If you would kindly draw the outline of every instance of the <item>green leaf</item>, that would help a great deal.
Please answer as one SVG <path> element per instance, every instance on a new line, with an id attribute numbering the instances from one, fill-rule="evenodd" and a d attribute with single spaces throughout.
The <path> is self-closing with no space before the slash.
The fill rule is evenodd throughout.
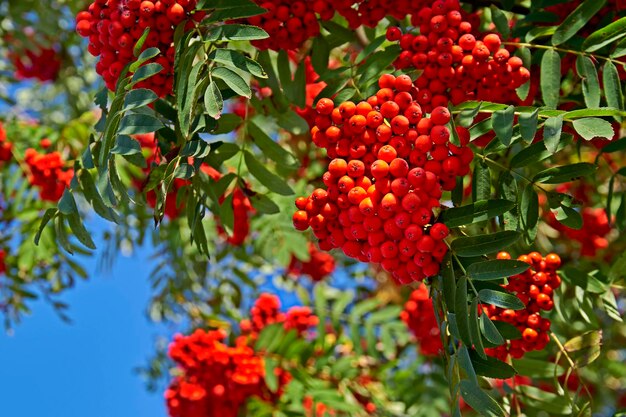
<path id="1" fill-rule="evenodd" d="M 278 164 L 286 167 L 293 168 L 297 166 L 298 162 L 294 155 L 281 146 L 266 134 L 260 126 L 253 120 L 248 125 L 248 130 L 255 144 L 260 148 L 264 155 Z"/>
<path id="2" fill-rule="evenodd" d="M 247 149 L 244 154 L 244 159 L 250 173 L 262 184 L 270 190 L 279 194 L 287 196 L 293 195 L 294 193 L 290 186 L 280 177 L 266 169 Z"/>
<path id="3" fill-rule="evenodd" d="M 507 292 L 491 290 L 492 289 L 481 289 L 478 295 L 482 302 L 506 309 L 520 310 L 525 308 L 524 303 L 516 296 Z"/>
<path id="4" fill-rule="evenodd" d="M 575 337 L 567 341 L 563 345 L 564 349 L 568 352 L 574 352 L 595 346 L 600 346 L 602 342 L 602 330 L 594 330 L 585 333 L 581 335 Z"/>
<path id="5" fill-rule="evenodd" d="M 502 335 L 504 339 L 512 340 L 521 339 L 522 335 L 519 329 L 513 325 L 509 323 L 497 320 L 491 321 L 495 326 L 500 334 Z"/>
<path id="6" fill-rule="evenodd" d="M 539 201 L 538 196 L 532 184 L 527 184 L 524 189 L 521 195 L 520 206 L 520 217 L 524 231 L 530 231 L 534 229 L 537 224 L 539 217 Z"/>
<path id="7" fill-rule="evenodd" d="M 575 164 L 553 167 L 540 172 L 533 178 L 533 182 L 549 184 L 559 184 L 576 180 L 582 177 L 586 177 L 593 174 L 595 171 L 595 166 L 590 163 L 575 163 Z"/>
<path id="8" fill-rule="evenodd" d="M 262 194 L 257 194 L 250 198 L 252 204 L 255 209 L 261 214 L 275 214 L 280 212 L 279 206 L 266 196 Z"/>
<path id="9" fill-rule="evenodd" d="M 494 280 L 513 276 L 521 273 L 525 271 L 529 268 L 529 264 L 521 261 L 513 260 L 495 259 L 471 264 L 467 269 L 467 273 L 470 278 L 474 280 Z"/>
<path id="10" fill-rule="evenodd" d="M 597 71 L 594 62 L 588 57 L 579 55 L 576 61 L 576 65 L 577 71 L 582 80 L 582 87 L 585 103 L 588 108 L 597 108 L 600 104 L 601 93 Z"/>
<path id="11" fill-rule="evenodd" d="M 239 116 L 235 114 L 229 113 L 231 114 L 223 114 L 217 122 L 217 127 L 210 132 L 215 135 L 228 133 L 234 131 L 238 127 L 242 125 L 243 119 Z"/>
<path id="12" fill-rule="evenodd" d="M 503 379 L 507 379 L 516 375 L 516 370 L 508 364 L 490 356 L 482 357 L 475 350 L 470 350 L 470 357 L 475 370 L 477 374 L 490 378 Z"/>
<path id="13" fill-rule="evenodd" d="M 110 152 L 114 154 L 124 155 L 125 156 L 129 155 L 142 154 L 140 143 L 136 140 L 127 135 L 119 134 L 116 139 L 116 143 L 114 147 Z"/>
<path id="14" fill-rule="evenodd" d="M 572 229 L 579 230 L 583 227 L 583 219 L 580 213 L 574 209 L 565 205 L 561 205 L 554 212 L 556 218 L 559 222 L 568 227 Z"/>
<path id="15" fill-rule="evenodd" d="M 468 380 L 461 380 L 459 386 L 461 395 L 467 404 L 482 415 L 488 417 L 503 417 L 505 416 L 504 412 L 497 402 L 480 388 L 478 385 Z"/>
<path id="16" fill-rule="evenodd" d="M 503 145 L 508 146 L 510 145 L 513 132 L 513 125 L 515 108 L 514 106 L 510 106 L 503 110 L 498 110 L 494 112 L 491 119 L 492 121 L 492 125 L 497 137 L 499 138 Z"/>
<path id="17" fill-rule="evenodd" d="M 152 47 L 144 50 L 130 66 L 129 69 L 130 72 L 134 72 L 142 65 L 149 60 L 159 55 L 162 52 L 156 47 Z"/>
<path id="18" fill-rule="evenodd" d="M 148 36 L 150 31 L 150 27 L 146 27 L 134 46 L 133 51 L 133 56 L 138 57 Z"/>
<path id="19" fill-rule="evenodd" d="M 213 42 L 224 39 L 228 40 L 239 41 L 254 40 L 265 39 L 269 37 L 268 33 L 259 27 L 255 26 L 238 24 L 224 24 L 213 28 L 208 33 L 204 38 L 206 41 Z"/>
<path id="20" fill-rule="evenodd" d="M 555 117 L 551 117 L 546 120 L 544 124 L 544 128 L 543 137 L 545 146 L 548 152 L 553 154 L 557 151 L 561 137 L 563 121 L 563 114 Z"/>
<path id="21" fill-rule="evenodd" d="M 544 141 L 539 141 L 526 147 L 521 150 L 511 158 L 511 168 L 520 168 L 546 159 L 555 154 L 547 150 Z M 558 146 L 556 152 L 560 151 L 570 144 L 573 138 L 573 135 L 564 133 L 558 142 Z"/>
<path id="22" fill-rule="evenodd" d="M 151 115 L 145 114 L 136 114 L 132 113 L 124 116 L 120 123 L 118 134 L 127 135 L 147 133 L 154 132 L 160 129 L 165 125 L 157 118 Z"/>
<path id="23" fill-rule="evenodd" d="M 486 200 L 490 199 L 491 193 L 491 177 L 489 168 L 484 162 L 480 161 L 476 163 L 474 168 L 472 185 L 473 197 L 473 201 Z"/>
<path id="24" fill-rule="evenodd" d="M 260 78 L 267 78 L 267 75 L 261 66 L 253 60 L 245 56 L 240 52 L 235 50 L 224 48 L 219 48 L 214 50 L 207 56 L 207 60 L 213 60 L 224 65 L 244 71 Z"/>
<path id="25" fill-rule="evenodd" d="M 144 89 L 135 89 L 128 92 L 125 97 L 124 102 L 124 106 L 123 110 L 126 111 L 131 110 L 137 108 L 144 107 L 158 99 L 158 96 L 152 90 Z"/>
<path id="26" fill-rule="evenodd" d="M 588 52 L 592 52 L 612 43 L 626 35 L 626 17 L 624 17 L 607 25 L 592 33 L 591 35 L 587 36 L 582 45 L 582 49 Z"/>
<path id="27" fill-rule="evenodd" d="M 317 74 L 324 74 L 328 70 L 328 66 L 330 54 L 330 48 L 328 43 L 325 37 L 321 36 L 318 36 L 313 39 L 311 55 L 311 63 L 314 69 Z"/>
<path id="28" fill-rule="evenodd" d="M 571 399 L 564 396 L 544 391 L 536 387 L 528 385 L 517 385 L 516 390 L 521 394 L 520 401 L 534 409 L 543 410 L 548 415 L 563 415 L 572 416 L 573 412 L 571 404 L 570 405 Z"/>
<path id="29" fill-rule="evenodd" d="M 130 86 L 132 86 L 157 74 L 161 72 L 163 68 L 160 64 L 156 63 L 148 63 L 138 68 L 133 75 L 131 79 Z"/>
<path id="30" fill-rule="evenodd" d="M 452 241 L 451 248 L 458 256 L 465 257 L 470 257 L 483 255 L 500 251 L 515 243 L 520 238 L 521 234 L 515 231 L 504 231 L 500 232 L 466 237 L 460 237 Z"/>
<path id="31" fill-rule="evenodd" d="M 615 133 L 610 122 L 599 118 L 590 117 L 588 118 L 575 119 L 572 124 L 577 133 L 581 135 L 586 140 L 590 140 L 596 137 L 602 137 L 610 140 L 614 137 Z"/>
<path id="32" fill-rule="evenodd" d="M 277 120 L 278 126 L 296 135 L 303 135 L 308 134 L 310 130 L 307 121 L 300 116 L 292 109 L 287 109 L 279 114 Z"/>
<path id="33" fill-rule="evenodd" d="M 442 265 L 442 286 L 443 294 L 447 307 L 450 312 L 454 313 L 455 309 L 456 280 L 452 263 L 451 259 L 451 255 L 448 251 L 448 253 L 444 259 L 444 263 Z"/>
<path id="34" fill-rule="evenodd" d="M 455 296 L 455 312 L 457 325 L 462 342 L 467 346 L 471 346 L 471 339 L 469 327 L 468 299 L 467 288 L 467 277 L 463 276 L 458 279 Z"/>
<path id="35" fill-rule="evenodd" d="M 605 6 L 607 0 L 587 0 L 582 3 L 570 14 L 565 18 L 557 28 L 551 39 L 552 45 L 557 46 L 565 42 L 577 33 L 581 29 L 582 29 L 589 20 Z"/>
<path id="36" fill-rule="evenodd" d="M 505 341 L 503 337 L 498 330 L 487 314 L 483 313 L 480 317 L 480 325 L 482 333 L 488 341 L 496 345 L 502 345 Z"/>
<path id="37" fill-rule="evenodd" d="M 616 67 L 612 62 L 607 60 L 604 65 L 602 70 L 603 78 L 603 90 L 606 98 L 607 106 L 615 108 L 615 109 L 624 110 L 624 96 L 618 71 Z"/>
<path id="38" fill-rule="evenodd" d="M 59 211 L 55 208 L 50 208 L 45 211 L 45 212 L 41 219 L 38 230 L 35 236 L 34 241 L 35 245 L 39 245 L 39 242 L 43 231 L 48 222 L 54 218 Z"/>
<path id="39" fill-rule="evenodd" d="M 563 367 L 545 360 L 523 358 L 521 359 L 513 359 L 512 362 L 514 368 L 520 375 L 538 378 L 551 378 L 555 376 L 560 376 L 564 374 L 565 370 Z"/>
<path id="40" fill-rule="evenodd" d="M 94 250 L 96 249 L 95 243 L 93 241 L 90 234 L 84 226 L 82 220 L 77 212 L 71 214 L 67 216 L 68 223 L 72 231 L 79 241 L 88 248 Z"/>
<path id="41" fill-rule="evenodd" d="M 557 107 L 559 101 L 561 82 L 561 59 L 559 53 L 550 49 L 545 51 L 541 62 L 540 71 L 540 86 L 543 99 L 546 107 L 554 109 Z"/>
<path id="42" fill-rule="evenodd" d="M 503 39 L 508 39 L 510 34 L 510 28 L 508 20 L 505 14 L 499 8 L 492 4 L 490 8 L 492 16 L 492 20 L 496 27 L 499 34 L 501 34 Z"/>
<path id="43" fill-rule="evenodd" d="M 67 215 L 74 213 L 78 213 L 78 209 L 74 198 L 72 193 L 69 189 L 65 189 L 60 200 L 58 204 L 58 208 L 61 213 Z"/>
<path id="44" fill-rule="evenodd" d="M 487 356 L 485 352 L 483 343 L 481 335 L 479 328 L 478 309 L 478 298 L 474 298 L 471 304 L 469 314 L 470 314 L 469 321 L 469 326 L 472 343 L 476 352 L 481 358 L 486 360 Z M 479 374 L 481 373 L 478 370 L 475 371 Z"/>
<path id="45" fill-rule="evenodd" d="M 204 102 L 206 111 L 208 115 L 215 119 L 219 119 L 223 110 L 223 100 L 221 92 L 219 88 L 215 82 L 210 82 L 205 92 L 204 97 Z"/>
<path id="46" fill-rule="evenodd" d="M 275 359 L 268 355 L 264 355 L 264 359 L 265 381 L 268 388 L 271 392 L 276 392 L 278 388 L 278 379 L 275 373 L 275 369 L 278 367 L 278 363 Z"/>
<path id="47" fill-rule="evenodd" d="M 215 67 L 211 73 L 213 76 L 222 80 L 227 84 L 227 86 L 240 96 L 250 98 L 252 93 L 248 82 L 243 79 L 240 75 L 230 69 L 223 67 Z"/>
<path id="48" fill-rule="evenodd" d="M 537 107 L 533 112 L 529 113 L 525 112 L 520 113 L 518 119 L 519 120 L 520 132 L 522 139 L 526 142 L 532 142 L 536 134 L 538 126 L 538 118 L 539 110 Z"/>

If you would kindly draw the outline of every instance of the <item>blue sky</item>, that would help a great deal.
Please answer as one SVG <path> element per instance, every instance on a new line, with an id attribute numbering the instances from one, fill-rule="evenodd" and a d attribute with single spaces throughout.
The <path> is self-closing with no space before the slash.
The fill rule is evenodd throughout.
<path id="1" fill-rule="evenodd" d="M 159 334 L 159 326 L 150 323 L 144 313 L 149 298 L 147 251 L 141 251 L 131 258 L 119 257 L 112 271 L 106 274 L 95 275 L 95 262 L 86 263 L 93 279 L 78 283 L 76 288 L 66 293 L 63 298 L 70 306 L 69 314 L 73 320 L 72 324 L 63 323 L 44 302 L 33 306 L 33 314 L 16 327 L 14 336 L 0 334 L 0 399 L 2 403 L 2 415 L 21 417 L 158 417 L 167 415 L 160 393 L 149 393 L 145 388 L 142 378 L 133 372 L 134 368 L 144 365 L 154 350 L 155 337 Z"/>

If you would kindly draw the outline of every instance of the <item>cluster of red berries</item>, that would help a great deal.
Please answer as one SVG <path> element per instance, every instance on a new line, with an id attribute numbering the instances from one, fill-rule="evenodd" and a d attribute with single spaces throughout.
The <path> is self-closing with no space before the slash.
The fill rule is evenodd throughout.
<path id="1" fill-rule="evenodd" d="M 570 241 L 577 241 L 580 245 L 580 255 L 587 257 L 595 257 L 598 251 L 605 249 L 610 245 L 606 237 L 611 231 L 611 226 L 608 217 L 604 208 L 600 208 L 584 207 L 581 212 L 583 223 L 583 227 L 577 230 L 568 227 L 558 222 L 554 214 L 550 211 L 548 215 L 548 224 L 560 232 Z"/>
<path id="2" fill-rule="evenodd" d="M 14 53 L 10 53 L 9 56 L 15 68 L 15 75 L 17 79 L 37 79 L 43 82 L 52 81 L 57 79 L 61 64 L 57 51 L 53 48 L 47 48 L 41 47 L 37 49 L 22 51 Z"/>
<path id="3" fill-rule="evenodd" d="M 433 302 L 429 295 L 428 288 L 422 282 L 418 288 L 411 293 L 409 300 L 405 303 L 404 310 L 400 313 L 400 317 L 416 338 L 419 344 L 419 350 L 421 354 L 431 356 L 439 355 L 443 348 L 439 329 L 434 312 Z"/>
<path id="4" fill-rule="evenodd" d="M 65 162 L 60 153 L 56 151 L 46 154 L 42 154 L 32 148 L 30 148 L 25 151 L 24 160 L 29 169 L 28 179 L 31 185 L 40 187 L 40 198 L 45 201 L 57 202 L 61 197 L 65 189 L 69 186 L 70 182 L 74 175 L 74 170 L 70 169 L 64 170 Z"/>
<path id="5" fill-rule="evenodd" d="M 290 50 L 299 48 L 307 39 L 319 36 L 320 28 L 316 13 L 324 20 L 330 20 L 335 12 L 327 1 L 315 1 L 299 0 L 295 1 L 285 0 L 254 0 L 259 5 L 269 11 L 260 15 L 244 19 L 245 23 L 261 27 L 269 34 L 269 38 L 251 41 L 253 45 L 260 49 L 268 49 L 277 50 L 286 49 Z"/>
<path id="6" fill-rule="evenodd" d="M 292 255 L 291 261 L 287 269 L 287 273 L 299 276 L 302 275 L 308 275 L 313 281 L 318 282 L 332 274 L 335 269 L 335 259 L 331 254 L 319 250 L 313 243 L 309 242 L 308 246 L 310 258 L 308 261 L 301 261 L 294 255 Z"/>
<path id="7" fill-rule="evenodd" d="M 263 353 L 253 351 L 254 341 L 265 326 L 275 323 L 282 323 L 286 329 L 295 329 L 302 335 L 308 328 L 317 324 L 317 318 L 305 307 L 294 307 L 285 314 L 280 312 L 280 303 L 276 295 L 262 294 L 251 309 L 251 318 L 241 322 L 242 335 L 236 338 L 233 347 L 226 343 L 227 333 L 223 330 L 206 331 L 199 329 L 188 336 L 176 335 L 169 349 L 169 355 L 178 365 L 182 375 L 174 379 L 165 393 L 169 415 L 173 417 L 238 417 L 241 408 L 249 398 L 254 396 L 269 401 L 274 401 L 280 394 L 280 390 L 274 394 L 267 387 L 264 382 L 265 370 Z M 282 369 L 276 367 L 275 372 L 279 380 L 279 387 L 283 387 L 290 379 L 289 373 Z"/>
<path id="8" fill-rule="evenodd" d="M 347 256 L 366 262 L 379 263 L 399 283 L 407 283 L 438 274 L 447 247 L 443 239 L 450 233 L 444 223 L 435 223 L 433 209 L 439 206 L 443 190 L 451 190 L 456 186 L 456 177 L 468 174 L 473 152 L 468 148 L 469 132 L 462 128 L 457 128 L 460 146 L 450 143 L 451 133 L 447 126 L 452 117 L 446 107 L 436 107 L 428 117 L 424 117 L 421 107 L 416 101 L 418 90 L 407 75 L 383 74 L 379 80 L 380 91 L 361 103 L 345 102 L 336 107 L 331 99 L 321 99 L 316 106 L 317 116 L 311 132 L 313 142 L 318 146 L 326 149 L 328 157 L 332 158 L 322 179 L 327 189 L 317 189 L 307 198 L 301 197 L 296 200 L 297 211 L 292 218 L 296 230 L 312 228 L 322 250 L 341 248 Z"/>
<path id="9" fill-rule="evenodd" d="M 455 105 L 468 100 L 485 100 L 503 103 L 514 102 L 518 100 L 515 90 L 530 79 L 530 74 L 519 57 L 511 56 L 509 50 L 501 48 L 501 40 L 498 34 L 487 34 L 480 41 L 473 35 L 471 23 L 463 19 L 458 1 L 437 0 L 429 7 L 424 7 L 411 18 L 413 25 L 419 28 L 420 35 L 403 34 L 398 27 L 390 27 L 387 31 L 387 39 L 391 41 L 399 41 L 402 51 L 394 64 L 397 69 L 413 67 L 423 71 L 415 84 L 420 90 L 418 101 L 427 112 L 434 107 L 445 105 L 450 101 Z"/>
<path id="10" fill-rule="evenodd" d="M 149 88 L 161 97 L 171 93 L 173 84 L 173 71 L 175 50 L 173 46 L 174 28 L 185 21 L 188 29 L 194 26 L 194 22 L 204 19 L 204 12 L 194 12 L 197 0 L 113 0 L 97 0 L 90 4 L 88 10 L 78 13 L 76 20 L 76 30 L 80 35 L 89 39 L 88 51 L 95 56 L 101 56 L 96 66 L 96 70 L 103 78 L 107 87 L 114 91 L 118 78 L 125 66 L 134 60 L 133 48 L 147 27 L 151 30 L 142 48 L 157 47 L 161 52 L 159 56 L 152 60 L 164 67 L 159 73 L 137 84 L 137 88 Z"/>
<path id="11" fill-rule="evenodd" d="M 7 140 L 7 134 L 1 121 L 0 124 L 0 162 L 6 162 L 12 159 L 12 151 L 13 147 L 12 143 Z"/>
<path id="12" fill-rule="evenodd" d="M 539 252 L 532 252 L 527 255 L 521 255 L 517 259 L 530 265 L 530 268 L 523 273 L 510 277 L 507 284 L 502 286 L 508 291 L 515 294 L 524 304 L 526 308 L 519 310 L 505 309 L 491 305 L 485 307 L 484 312 L 492 320 L 504 321 L 517 327 L 523 335 L 521 339 L 507 341 L 504 345 L 493 348 L 487 349 L 488 354 L 502 360 L 510 355 L 514 358 L 521 358 L 525 352 L 544 349 L 550 339 L 549 332 L 551 325 L 550 320 L 541 316 L 541 310 L 548 311 L 554 307 L 553 294 L 562 282 L 556 271 L 561 266 L 561 260 L 558 255 L 551 253 L 544 258 Z M 497 255 L 497 259 L 511 259 L 510 253 L 501 252 Z"/>

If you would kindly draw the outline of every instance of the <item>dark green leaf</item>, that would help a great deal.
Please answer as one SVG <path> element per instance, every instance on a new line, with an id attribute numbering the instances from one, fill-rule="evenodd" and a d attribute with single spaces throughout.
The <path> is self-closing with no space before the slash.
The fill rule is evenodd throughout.
<path id="1" fill-rule="evenodd" d="M 492 4 L 490 8 L 492 16 L 492 20 L 496 27 L 498 32 L 502 35 L 503 39 L 508 39 L 510 34 L 510 28 L 508 20 L 506 16 L 499 8 Z"/>
<path id="2" fill-rule="evenodd" d="M 67 215 L 74 213 L 78 213 L 78 209 L 74 198 L 72 193 L 69 189 L 65 189 L 60 200 L 58 204 L 58 208 L 61 213 Z"/>
<path id="3" fill-rule="evenodd" d="M 539 201 L 538 196 L 532 184 L 527 184 L 522 192 L 520 204 L 520 218 L 523 226 L 523 230 L 530 231 L 536 227 L 539 217 Z"/>
<path id="4" fill-rule="evenodd" d="M 38 230 L 35 236 L 34 241 L 35 245 L 38 245 L 41 237 L 41 235 L 45 227 L 50 220 L 52 220 L 59 211 L 55 208 L 50 208 L 45 211 L 45 212 L 41 219 Z"/>
<path id="5" fill-rule="evenodd" d="M 478 298 L 474 298 L 471 304 L 469 314 L 470 314 L 469 321 L 470 334 L 473 346 L 477 354 L 482 358 L 486 360 L 487 358 L 484 347 L 481 335 L 479 328 L 478 309 Z M 481 373 L 474 366 L 474 367 L 479 375 Z"/>
<path id="6" fill-rule="evenodd" d="M 323 74 L 327 71 L 328 67 L 330 52 L 330 48 L 328 43 L 324 36 L 316 36 L 313 40 L 311 55 L 311 62 L 317 74 Z"/>
<path id="7" fill-rule="evenodd" d="M 602 48 L 604 46 L 612 43 L 626 35 L 626 17 L 624 17 L 607 25 L 597 30 L 590 35 L 586 37 L 582 45 L 583 49 L 588 52 L 592 52 Z"/>
<path id="8" fill-rule="evenodd" d="M 504 110 L 498 110 L 494 112 L 491 119 L 492 121 L 492 125 L 497 137 L 499 138 L 503 145 L 508 146 L 510 145 L 513 132 L 513 124 L 515 108 L 514 106 L 510 106 Z"/>
<path id="9" fill-rule="evenodd" d="M 148 63 L 138 68 L 136 72 L 133 75 L 130 84 L 131 86 L 136 84 L 153 76 L 161 72 L 163 68 L 160 64 L 156 63 Z"/>
<path id="10" fill-rule="evenodd" d="M 462 380 L 459 384 L 461 395 L 468 405 L 478 412 L 487 417 L 503 417 L 505 416 L 504 412 L 496 401 L 486 393 L 476 384 L 467 380 Z"/>
<path id="11" fill-rule="evenodd" d="M 624 99 L 623 92 L 618 71 L 616 67 L 612 62 L 607 60 L 604 65 L 602 70 L 603 78 L 603 90 L 605 94 L 607 105 L 608 107 L 612 107 L 620 110 L 624 110 Z"/>
<path id="12" fill-rule="evenodd" d="M 557 151 L 561 137 L 563 121 L 563 114 L 558 116 L 548 118 L 545 122 L 543 135 L 544 143 L 546 148 L 549 153 L 553 154 Z"/>
<path id="13" fill-rule="evenodd" d="M 496 259 L 497 260 L 492 260 L 474 263 L 467 268 L 467 273 L 470 278 L 474 280 L 494 280 L 513 276 L 521 273 L 525 271 L 529 268 L 529 264 L 521 261 L 514 260 Z"/>
<path id="14" fill-rule="evenodd" d="M 490 356 L 482 357 L 475 350 L 470 350 L 470 357 L 475 370 L 477 374 L 490 378 L 507 379 L 516 375 L 516 370 L 508 364 Z"/>
<path id="15" fill-rule="evenodd" d="M 588 57 L 579 55 L 576 61 L 577 72 L 582 79 L 582 87 L 585 103 L 588 108 L 595 108 L 599 107 L 601 98 L 599 81 L 597 71 L 594 62 Z"/>
<path id="16" fill-rule="evenodd" d="M 458 256 L 466 257 L 479 256 L 500 251 L 515 243 L 521 236 L 519 232 L 511 231 L 504 231 L 489 234 L 458 238 L 452 241 L 451 248 Z"/>
<path id="17" fill-rule="evenodd" d="M 146 106 L 151 103 L 157 100 L 158 96 L 152 90 L 144 89 L 135 89 L 128 92 L 125 97 L 124 104 L 124 111 L 132 110 L 133 109 Z"/>
<path id="18" fill-rule="evenodd" d="M 289 185 L 280 177 L 266 169 L 247 149 L 244 154 L 244 158 L 249 171 L 253 176 L 259 180 L 259 182 L 269 189 L 269 190 L 285 196 L 293 195 L 293 191 Z"/>
<path id="19" fill-rule="evenodd" d="M 211 52 L 207 58 L 208 61 L 213 60 L 224 65 L 239 69 L 260 78 L 267 78 L 267 75 L 261 66 L 253 60 L 244 56 L 241 52 L 234 50 L 223 48 L 219 48 Z"/>
<path id="20" fill-rule="evenodd" d="M 90 234 L 84 226 L 81 218 L 78 213 L 73 213 L 67 216 L 68 223 L 72 231 L 79 241 L 88 248 L 94 250 L 96 249 L 95 243 L 93 241 Z"/>
<path id="21" fill-rule="evenodd" d="M 564 368 L 556 364 L 548 362 L 545 360 L 523 358 L 521 359 L 513 359 L 513 366 L 520 375 L 539 378 L 550 378 L 563 375 L 565 372 Z"/>
<path id="22" fill-rule="evenodd" d="M 473 187 L 472 189 L 473 201 L 476 202 L 480 200 L 488 200 L 491 195 L 491 179 L 489 167 L 482 161 L 478 161 L 474 168 L 472 185 Z"/>
<path id="23" fill-rule="evenodd" d="M 463 276 L 458 279 L 455 296 L 455 311 L 457 326 L 462 342 L 467 346 L 472 346 L 469 325 L 468 299 L 467 288 L 467 277 Z"/>
<path id="24" fill-rule="evenodd" d="M 219 88 L 215 82 L 210 82 L 205 92 L 204 97 L 204 102 L 206 111 L 208 115 L 216 119 L 220 118 L 223 108 L 223 100 L 222 95 Z"/>
<path id="25" fill-rule="evenodd" d="M 561 59 L 559 53 L 550 49 L 545 51 L 541 62 L 540 71 L 540 83 L 541 91 L 544 103 L 549 108 L 555 109 L 557 106 L 559 101 L 561 81 Z"/>
<path id="26" fill-rule="evenodd" d="M 118 134 L 126 134 L 124 135 L 138 134 L 154 132 L 162 128 L 164 124 L 157 118 L 147 114 L 127 114 L 122 119 L 119 127 Z"/>
<path id="27" fill-rule="evenodd" d="M 281 146 L 266 134 L 263 130 L 255 121 L 251 121 L 248 125 L 248 130 L 255 144 L 260 148 L 264 155 L 280 165 L 292 168 L 297 166 L 298 161 L 292 154 Z"/>
<path id="28" fill-rule="evenodd" d="M 565 18 L 557 28 L 551 39 L 552 45 L 557 46 L 565 42 L 573 36 L 597 13 L 606 4 L 606 0 L 587 0 L 582 3 L 570 14 Z"/>
<path id="29" fill-rule="evenodd" d="M 519 329 L 513 325 L 509 323 L 501 321 L 495 320 L 491 322 L 495 325 L 495 326 L 500 334 L 507 340 L 512 340 L 521 339 L 522 335 Z"/>
<path id="30" fill-rule="evenodd" d="M 264 30 L 256 26 L 237 24 L 225 24 L 215 27 L 205 36 L 205 40 L 212 42 L 224 39 L 227 40 L 255 40 L 268 38 L 270 36 Z"/>
<path id="31" fill-rule="evenodd" d="M 479 296 L 482 302 L 506 309 L 520 310 L 526 307 L 524 304 L 517 296 L 503 291 L 498 291 L 487 289 L 483 289 L 479 291 Z"/>
<path id="32" fill-rule="evenodd" d="M 243 79 L 240 75 L 230 69 L 223 67 L 215 67 L 211 73 L 214 77 L 221 79 L 227 84 L 227 86 L 240 96 L 250 98 L 252 93 L 249 85 L 247 81 Z"/>
<path id="33" fill-rule="evenodd" d="M 539 141 L 528 146 L 524 148 L 511 158 L 511 168 L 518 168 L 526 166 L 530 164 L 542 161 L 554 155 L 554 153 L 548 151 L 543 141 Z M 571 143 L 573 135 L 565 133 L 561 135 L 556 152 L 559 152 Z"/>
<path id="34" fill-rule="evenodd" d="M 595 166 L 590 163 L 575 163 L 575 164 L 553 167 L 540 172 L 533 178 L 533 182 L 536 182 L 548 184 L 559 184 L 576 180 L 577 179 L 591 175 L 595 172 Z"/>
<path id="35" fill-rule="evenodd" d="M 486 340 L 496 345 L 502 345 L 505 340 L 489 317 L 484 312 L 480 317 L 480 326 L 482 334 L 485 336 Z"/>
<path id="36" fill-rule="evenodd" d="M 114 154 L 125 155 L 123 156 L 130 155 L 141 154 L 141 147 L 140 143 L 136 140 L 127 135 L 119 134 L 116 139 L 116 143 L 114 147 L 110 152 Z"/>
<path id="37" fill-rule="evenodd" d="M 280 212 L 279 206 L 266 196 L 262 194 L 257 194 L 250 198 L 252 204 L 255 209 L 261 214 L 275 214 Z"/>
<path id="38" fill-rule="evenodd" d="M 539 108 L 530 113 L 524 112 L 519 114 L 519 118 L 520 132 L 522 139 L 526 142 L 531 142 L 534 138 L 537 131 L 538 125 L 538 120 Z"/>
<path id="39" fill-rule="evenodd" d="M 580 213 L 574 209 L 565 205 L 561 205 L 554 212 L 556 218 L 559 222 L 568 227 L 572 229 L 578 230 L 583 227 L 583 219 Z"/>

